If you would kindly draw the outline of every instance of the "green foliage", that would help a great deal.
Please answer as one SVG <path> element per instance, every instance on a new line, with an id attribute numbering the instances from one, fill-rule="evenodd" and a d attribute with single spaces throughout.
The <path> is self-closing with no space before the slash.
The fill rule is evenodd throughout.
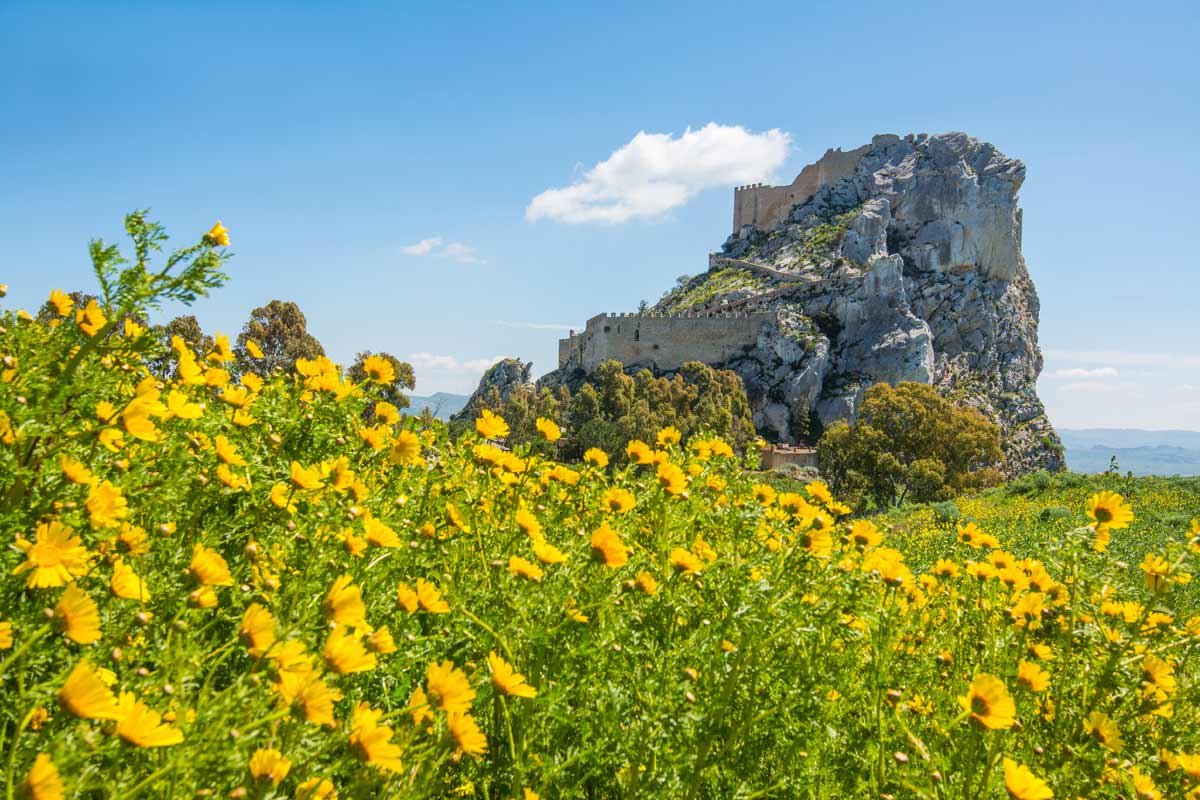
<path id="1" fill-rule="evenodd" d="M 1016 495 L 998 489 L 955 501 L 997 539 L 989 551 L 958 537 L 953 524 L 928 506 L 860 520 L 816 483 L 778 495 L 712 441 L 662 444 L 652 463 L 568 468 L 497 432 L 505 449 L 408 418 L 367 426 L 362 413 L 380 399 L 377 383 L 350 381 L 328 360 L 233 383 L 225 369 L 198 366 L 227 360 L 228 352 L 179 349 L 177 370 L 163 380 L 147 372 L 162 337 L 130 325 L 108 338 L 95 314 L 38 321 L 6 310 L 0 317 L 0 524 L 12 546 L 0 548 L 0 739 L 8 797 L 300 799 L 326 779 L 342 798 L 545 797 L 557 800 L 771 798 L 993 798 L 1005 795 L 1004 756 L 1023 763 L 1060 797 L 1119 798 L 1154 796 L 1132 778 L 1151 776 L 1164 797 L 1185 797 L 1197 785 L 1186 769 L 1169 770 L 1164 753 L 1200 753 L 1200 585 L 1190 514 L 1200 507 L 1200 481 L 1133 480 L 1116 475 L 1052 480 L 1043 491 Z M 512 409 L 514 431 L 540 411 L 642 433 L 641 414 L 694 413 L 698 426 L 732 408 L 695 409 L 727 390 L 722 374 L 696 366 L 669 380 L 609 368 L 572 397 L 545 392 Z M 1089 495 L 1102 489 L 1125 492 L 1137 515 L 1102 554 L 1084 524 Z M 986 710 L 968 696 L 985 672 L 1013 713 L 985 728 L 971 720 Z M 1091 714 L 1104 713 L 1124 738 L 1119 754 L 1084 729 Z M 1160 554 L 1172 580 L 1153 585 L 1136 563 Z M 1033 689 L 1019 679 L 1028 660 L 1045 669 L 1047 686 Z M 1049 506 L 1072 509 L 1072 518 L 1041 519 Z M 263 770 L 276 754 L 291 769 Z"/>
<path id="2" fill-rule="evenodd" d="M 1072 511 L 1068 508 L 1060 506 L 1048 506 L 1040 512 L 1038 517 L 1040 521 L 1047 522 L 1058 520 L 1068 519 L 1074 516 Z"/>
<path id="3" fill-rule="evenodd" d="M 287 372 L 293 371 L 297 358 L 314 359 L 325 354 L 324 348 L 318 340 L 308 332 L 306 317 L 295 302 L 272 300 L 266 305 L 254 309 L 238 337 L 235 352 L 239 363 L 263 375 L 267 375 L 279 370 Z M 255 341 L 264 356 L 260 359 L 253 356 L 247 349 L 247 341 Z"/>
<path id="4" fill-rule="evenodd" d="M 395 379 L 393 383 L 380 389 L 380 399 L 390 403 L 398 409 L 403 409 L 409 407 L 409 398 L 402 392 L 412 390 L 415 386 L 415 376 L 411 364 L 402 361 L 392 354 L 385 352 L 372 353 L 368 351 L 357 353 L 354 362 L 348 371 L 348 377 L 356 383 L 361 382 L 367 378 L 363 365 L 367 358 L 373 355 L 384 359 L 390 363 L 395 373 Z"/>
<path id="5" fill-rule="evenodd" d="M 161 251 L 168 238 L 162 226 L 146 218 L 147 210 L 140 210 L 125 216 L 125 229 L 132 241 L 135 258 L 130 268 L 122 268 L 130 264 L 116 245 L 106 245 L 100 240 L 94 240 L 88 245 L 94 272 L 100 285 L 103 308 L 112 315 L 158 308 L 165 302 L 173 301 L 190 304 L 210 291 L 223 285 L 227 278 L 221 267 L 228 254 L 213 248 L 214 243 L 207 235 L 195 244 L 172 252 L 158 271 L 151 269 L 150 258 Z"/>
<path id="6" fill-rule="evenodd" d="M 766 279 L 747 270 L 731 267 L 704 274 L 700 280 L 689 286 L 689 282 L 678 283 L 664 298 L 669 311 L 673 312 L 696 308 L 710 302 L 718 296 L 739 290 L 753 290 L 762 286 Z"/>
<path id="7" fill-rule="evenodd" d="M 962 513 L 958 505 L 952 500 L 946 500 L 932 505 L 933 510 L 939 520 L 945 522 L 958 522 L 962 517 Z"/>
<path id="8" fill-rule="evenodd" d="M 619 361 L 609 360 L 602 363 L 588 381 L 573 394 L 564 385 L 557 394 L 528 387 L 516 387 L 505 402 L 493 389 L 480 405 L 502 416 L 510 424 L 510 444 L 545 443 L 534 425 L 539 416 L 554 421 L 564 432 L 556 447 L 542 451 L 568 461 L 577 461 L 590 447 L 598 447 L 619 460 L 624 458 L 625 445 L 634 438 L 653 443 L 659 430 L 672 425 L 686 437 L 698 432 L 722 437 L 743 451 L 756 439 L 751 413 L 740 378 L 731 371 L 714 369 L 700 362 L 687 362 L 671 377 L 656 377 L 646 368 L 631 376 L 626 373 Z"/>
<path id="9" fill-rule="evenodd" d="M 161 379 L 165 379 L 175 372 L 178 361 L 177 355 L 171 348 L 171 342 L 177 336 L 188 349 L 194 352 L 207 352 L 213 348 L 213 338 L 202 331 L 198 321 L 194 315 L 182 315 L 171 320 L 164 325 L 151 327 L 151 332 L 159 342 L 158 353 L 147 357 L 147 365 L 152 373 Z"/>
<path id="10" fill-rule="evenodd" d="M 837 422 L 826 430 L 817 448 L 822 471 L 837 494 L 851 499 L 866 498 L 880 508 L 909 501 L 929 502 L 1001 482 L 996 466 L 1001 462 L 998 427 L 975 409 L 953 405 L 928 384 L 902 382 L 895 387 L 880 383 L 867 390 L 854 423 Z"/>

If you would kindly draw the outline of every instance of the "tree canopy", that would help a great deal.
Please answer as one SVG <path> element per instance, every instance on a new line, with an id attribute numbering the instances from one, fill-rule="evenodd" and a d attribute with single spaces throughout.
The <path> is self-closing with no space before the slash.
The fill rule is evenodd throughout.
<path id="1" fill-rule="evenodd" d="M 387 352 L 372 353 L 367 351 L 357 353 L 354 362 L 348 372 L 348 377 L 355 382 L 360 382 L 368 376 L 364 365 L 369 357 L 381 358 L 389 363 L 394 373 L 394 378 L 391 383 L 384 386 L 380 392 L 382 399 L 390 403 L 399 409 L 407 408 L 410 404 L 409 398 L 402 392 L 415 388 L 415 378 L 412 365 Z"/>
<path id="2" fill-rule="evenodd" d="M 998 467 L 1002 461 L 999 428 L 976 409 L 953 404 L 929 384 L 902 381 L 895 387 L 880 383 L 867 390 L 854 422 L 841 421 L 828 426 L 818 445 L 818 454 L 822 472 L 837 495 L 850 499 L 865 498 L 882 507 L 905 502 L 929 502 L 1002 481 Z"/>
<path id="3" fill-rule="evenodd" d="M 623 459 L 626 444 L 634 438 L 653 443 L 659 430 L 673 425 L 685 438 L 699 430 L 719 436 L 742 450 L 756 439 L 750 409 L 740 378 L 732 371 L 716 370 L 700 362 L 687 362 L 673 376 L 655 376 L 648 368 L 629 376 L 620 362 L 613 360 L 604 362 L 574 394 L 564 385 L 553 391 L 546 387 L 539 391 L 530 386 L 514 388 L 505 402 L 494 388 L 484 394 L 478 405 L 501 415 L 509 425 L 508 445 L 542 441 L 535 424 L 539 417 L 553 421 L 562 429 L 563 436 L 553 447 L 556 456 L 565 460 L 578 460 L 588 448 L 598 447 L 617 460 Z"/>
<path id="4" fill-rule="evenodd" d="M 312 359 L 326 354 L 320 342 L 308 332 L 306 317 L 295 302 L 273 300 L 266 305 L 254 309 L 238 337 L 235 352 L 239 363 L 246 365 L 262 375 L 268 375 L 278 369 L 286 371 L 293 370 L 297 358 Z M 257 357 L 247 350 L 247 341 L 253 341 L 261 351 L 262 357 Z"/>

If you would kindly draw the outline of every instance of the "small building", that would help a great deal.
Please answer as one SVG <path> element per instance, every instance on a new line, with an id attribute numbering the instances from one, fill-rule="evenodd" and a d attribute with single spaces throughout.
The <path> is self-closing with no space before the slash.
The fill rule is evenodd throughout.
<path id="1" fill-rule="evenodd" d="M 814 448 L 790 445 L 768 444 L 760 449 L 760 468 L 764 470 L 776 469 L 788 465 L 818 468 L 817 452 Z"/>

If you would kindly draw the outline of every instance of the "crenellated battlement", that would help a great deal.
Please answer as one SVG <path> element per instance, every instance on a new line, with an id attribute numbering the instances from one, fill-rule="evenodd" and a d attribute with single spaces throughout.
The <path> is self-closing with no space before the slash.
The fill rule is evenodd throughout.
<path id="1" fill-rule="evenodd" d="M 689 360 L 715 364 L 727 362 L 755 344 L 764 325 L 776 325 L 776 312 L 715 311 L 651 312 L 623 312 L 601 313 L 587 320 L 585 329 L 579 332 L 571 330 L 567 338 L 559 340 L 559 368 L 579 368 L 591 372 L 604 360 L 615 359 L 627 365 L 651 367 L 662 372 L 676 369 Z"/>
<path id="2" fill-rule="evenodd" d="M 790 185 L 772 186 L 759 183 L 735 187 L 733 231 L 736 235 L 747 224 L 763 231 L 771 230 L 786 220 L 793 207 L 807 201 L 822 187 L 848 176 L 854 172 L 864 154 L 869 151 L 872 145 L 865 145 L 854 150 L 844 152 L 839 149 L 830 149 L 817 162 L 805 166 Z M 897 139 L 897 137 L 884 135 L 883 139 Z"/>

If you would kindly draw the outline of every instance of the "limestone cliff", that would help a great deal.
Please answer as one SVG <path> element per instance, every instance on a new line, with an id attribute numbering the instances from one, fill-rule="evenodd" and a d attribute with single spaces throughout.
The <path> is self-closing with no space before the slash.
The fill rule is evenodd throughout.
<path id="1" fill-rule="evenodd" d="M 449 417 L 452 424 L 464 425 L 474 420 L 485 406 L 485 402 L 494 391 L 495 398 L 500 402 L 506 402 L 514 390 L 532 386 L 531 376 L 533 364 L 514 358 L 504 358 L 489 367 L 484 373 L 477 388 L 470 396 L 460 410 Z"/>
<path id="2" fill-rule="evenodd" d="M 1037 340 L 1039 303 L 1021 252 L 1021 215 L 1017 196 L 1025 176 L 1024 164 L 963 133 L 928 136 L 876 136 L 870 145 L 854 151 L 854 168 L 820 186 L 777 224 L 743 224 L 710 261 L 710 270 L 667 295 L 655 310 L 667 312 L 699 309 L 777 310 L 778 324 L 764 327 L 754 350 L 725 365 L 742 375 L 759 427 L 784 440 L 792 438 L 800 415 L 814 409 L 824 423 L 853 415 L 864 390 L 874 382 L 912 380 L 933 383 L 950 395 L 979 408 L 1000 424 L 1009 472 L 1063 468 L 1062 447 L 1035 392 L 1042 359 Z M 753 284 L 723 289 L 739 273 L 755 276 Z"/>
<path id="3" fill-rule="evenodd" d="M 823 423 L 853 416 L 866 388 L 877 382 L 918 381 L 935 384 L 951 397 L 977 407 L 1000 424 L 1008 472 L 1015 474 L 1042 467 L 1056 471 L 1064 466 L 1061 444 L 1035 391 L 1042 360 L 1037 341 L 1039 303 L 1021 252 L 1021 216 L 1017 195 L 1026 174 L 1023 163 L 963 133 L 928 136 L 877 135 L 870 144 L 849 152 L 831 151 L 787 187 L 740 187 L 735 193 L 735 232 L 710 259 L 709 270 L 674 288 L 648 315 L 676 319 L 712 313 L 743 319 L 768 310 L 775 316 L 760 326 L 756 343 L 718 364 L 742 376 L 759 431 L 770 438 L 793 442 L 816 414 Z M 597 357 L 604 341 L 590 327 L 587 332 L 562 343 L 558 381 L 572 365 L 563 358 Z M 629 328 L 633 317 L 597 321 L 606 332 L 618 322 Z M 630 346 L 649 354 L 654 345 L 641 340 Z"/>

